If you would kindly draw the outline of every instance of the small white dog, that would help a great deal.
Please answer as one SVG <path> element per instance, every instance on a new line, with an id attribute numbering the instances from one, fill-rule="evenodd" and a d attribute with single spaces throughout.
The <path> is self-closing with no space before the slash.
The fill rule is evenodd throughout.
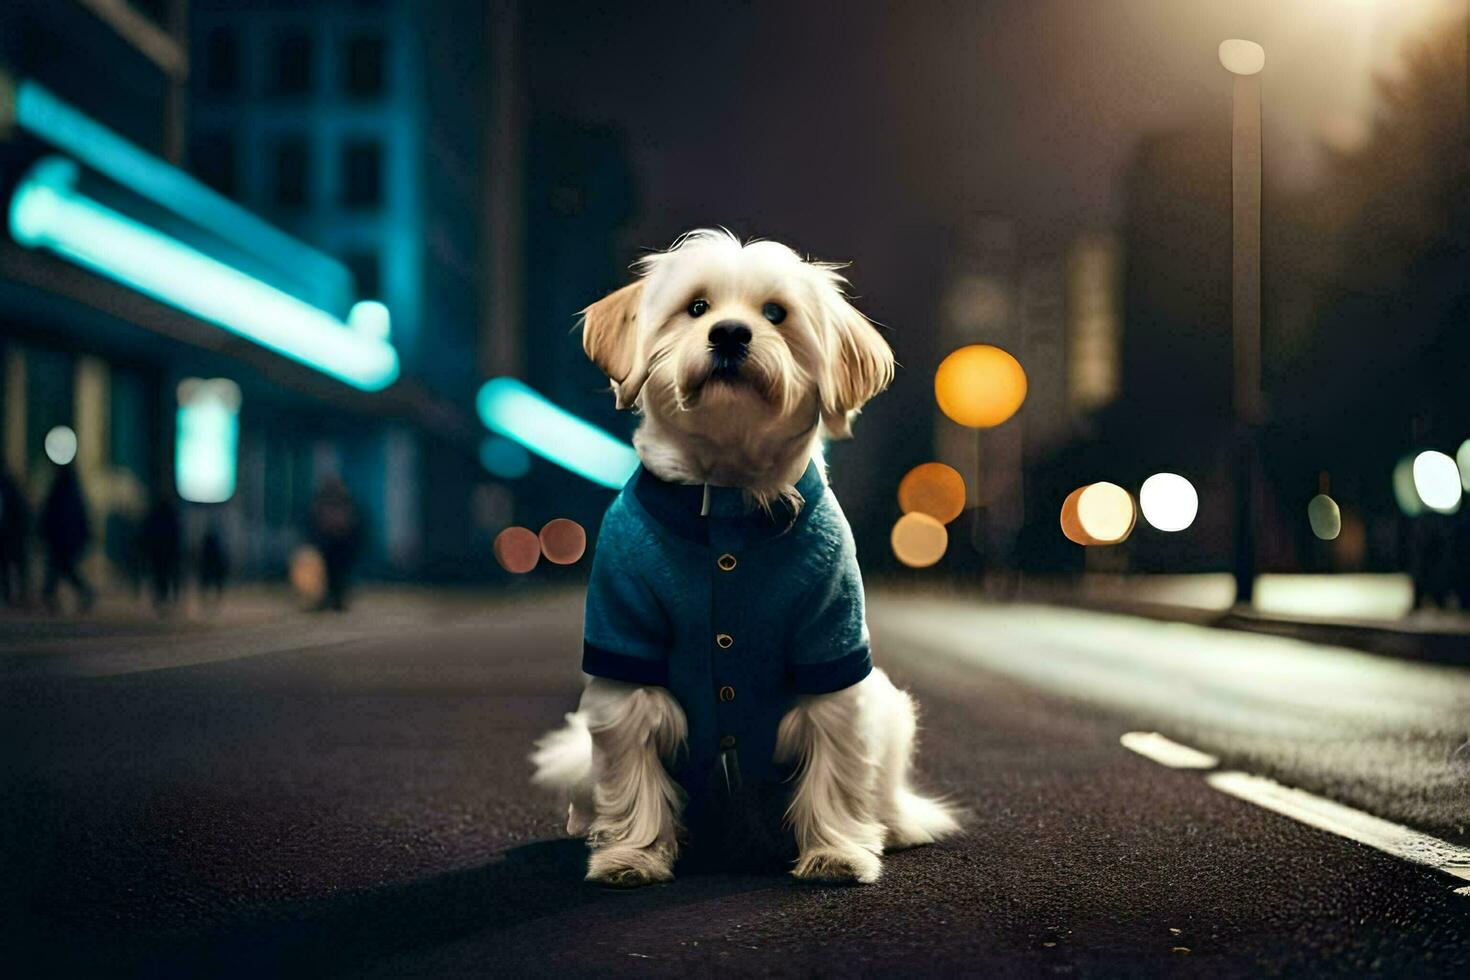
<path id="1" fill-rule="evenodd" d="M 850 419 L 893 378 L 893 355 L 874 327 L 845 299 L 836 266 L 806 261 L 785 246 L 764 240 L 744 244 L 727 232 L 702 230 L 641 261 L 641 277 L 585 310 L 584 348 L 611 380 L 619 408 L 638 408 L 642 420 L 634 440 L 643 466 L 611 505 L 599 537 L 587 599 L 583 668 L 589 677 L 578 711 L 536 745 L 534 782 L 566 794 L 569 833 L 589 839 L 589 880 L 627 887 L 670 879 L 681 841 L 704 834 L 727 841 L 734 826 L 768 818 L 760 802 L 776 799 L 794 843 L 796 877 L 871 882 L 879 878 L 883 851 L 931 842 L 959 829 L 958 812 L 945 803 L 916 794 L 908 783 L 917 722 L 913 700 L 870 664 L 861 582 L 850 531 L 822 470 L 821 439 L 850 436 Z"/>

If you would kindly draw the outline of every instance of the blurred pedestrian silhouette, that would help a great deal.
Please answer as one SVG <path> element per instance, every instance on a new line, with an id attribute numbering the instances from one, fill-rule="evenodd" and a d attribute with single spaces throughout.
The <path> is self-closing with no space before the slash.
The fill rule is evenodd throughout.
<path id="1" fill-rule="evenodd" d="M 323 480 L 312 508 L 312 537 L 324 561 L 326 576 L 326 591 L 318 609 L 346 610 L 350 575 L 357 556 L 360 539 L 360 525 L 356 506 L 346 486 L 338 476 L 330 475 Z"/>
<path id="2" fill-rule="evenodd" d="M 177 506 L 168 490 L 159 490 L 144 520 L 141 532 L 143 551 L 147 562 L 154 606 L 160 614 L 167 612 L 171 605 L 178 601 L 180 592 L 181 538 L 180 519 Z"/>
<path id="3" fill-rule="evenodd" d="M 27 601 L 29 589 L 28 541 L 30 530 L 31 515 L 29 504 L 7 469 L 0 468 L 0 599 L 8 605 L 22 605 Z"/>
<path id="4" fill-rule="evenodd" d="M 198 574 L 201 591 L 206 599 L 212 599 L 217 604 L 222 598 L 228 571 L 228 560 L 218 528 L 211 524 L 202 541 L 199 558 Z"/>
<path id="5" fill-rule="evenodd" d="M 63 579 L 77 591 L 83 612 L 91 608 L 95 593 L 78 570 L 78 564 L 84 553 L 89 539 L 89 523 L 79 481 L 73 466 L 67 465 L 58 468 L 41 514 L 41 532 L 47 548 L 47 564 L 42 596 L 49 609 L 56 610 L 58 586 Z"/>

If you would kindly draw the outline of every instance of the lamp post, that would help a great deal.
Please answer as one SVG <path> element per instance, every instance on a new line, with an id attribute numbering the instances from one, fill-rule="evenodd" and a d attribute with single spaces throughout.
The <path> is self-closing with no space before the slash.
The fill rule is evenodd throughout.
<path id="1" fill-rule="evenodd" d="M 1232 116 L 1232 267 L 1233 398 L 1236 435 L 1234 570 L 1237 603 L 1249 605 L 1253 599 L 1257 558 L 1257 527 L 1259 515 L 1259 452 L 1258 433 L 1262 418 L 1261 389 L 1261 222 L 1262 155 L 1260 74 L 1265 62 L 1265 51 L 1258 43 L 1232 38 L 1221 43 L 1218 54 L 1222 65 L 1233 75 Z"/>

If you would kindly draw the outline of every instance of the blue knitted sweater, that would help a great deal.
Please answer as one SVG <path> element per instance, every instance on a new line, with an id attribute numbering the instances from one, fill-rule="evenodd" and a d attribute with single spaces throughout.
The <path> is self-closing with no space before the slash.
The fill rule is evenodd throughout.
<path id="1" fill-rule="evenodd" d="M 705 795 L 716 782 L 730 790 L 741 780 L 777 781 L 790 774 L 773 763 L 777 725 L 799 696 L 837 691 L 861 681 L 871 670 L 862 581 L 851 531 L 839 504 L 813 462 L 796 486 L 804 503 L 798 508 L 778 503 L 770 513 L 748 506 L 740 489 L 671 484 L 640 468 L 611 504 L 598 538 L 586 601 L 583 670 L 590 675 L 669 688 L 689 721 L 687 749 L 670 769 L 691 795 Z"/>

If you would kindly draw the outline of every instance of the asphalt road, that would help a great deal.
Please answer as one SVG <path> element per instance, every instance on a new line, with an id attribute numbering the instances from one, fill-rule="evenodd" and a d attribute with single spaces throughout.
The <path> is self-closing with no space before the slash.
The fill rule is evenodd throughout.
<path id="1" fill-rule="evenodd" d="M 779 873 L 702 874 L 630 893 L 583 884 L 584 846 L 560 836 L 560 813 L 526 787 L 528 744 L 576 703 L 579 613 L 574 593 L 495 599 L 378 598 L 341 619 L 281 613 L 216 624 L 0 622 L 0 882 L 0 940 L 11 975 L 666 975 L 696 972 L 832 976 L 1371 973 L 1464 976 L 1470 969 L 1470 898 L 1452 877 L 1296 822 L 1213 789 L 1198 772 L 1166 768 L 1119 746 L 1124 731 L 1157 730 L 1241 768 L 1415 827 L 1455 844 L 1470 844 L 1470 671 L 1390 661 L 1268 637 L 1041 607 L 986 607 L 959 600 L 880 592 L 870 603 L 877 660 L 923 703 L 922 781 L 969 804 L 975 815 L 965 838 L 891 857 L 877 886 L 803 885 Z"/>

